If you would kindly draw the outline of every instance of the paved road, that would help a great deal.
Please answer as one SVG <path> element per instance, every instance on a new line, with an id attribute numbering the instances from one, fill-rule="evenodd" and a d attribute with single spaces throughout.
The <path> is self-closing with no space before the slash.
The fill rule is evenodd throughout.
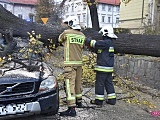
<path id="1" fill-rule="evenodd" d="M 24 118 L 23 119 L 23 120 L 160 120 L 160 117 L 154 117 L 150 115 L 151 114 L 145 111 L 147 110 L 144 110 L 136 105 L 126 104 L 126 103 L 122 101 L 118 101 L 116 105 L 115 106 L 107 105 L 106 104 L 101 108 L 91 109 L 87 109 L 77 108 L 77 116 L 75 118 L 71 117 L 59 117 L 58 115 L 52 116 L 32 116 Z M 22 117 L 18 119 L 13 119 L 16 120 L 22 120 Z M 63 110 L 65 108 L 64 106 Z"/>
<path id="2" fill-rule="evenodd" d="M 59 115 L 49 116 L 41 116 L 43 115 L 25 117 L 11 120 L 160 120 L 160 116 L 153 116 L 149 113 L 152 111 L 160 111 L 160 99 L 158 98 L 151 99 L 153 97 L 147 94 L 141 93 L 142 96 L 149 101 L 151 101 L 155 106 L 156 104 L 157 108 L 151 109 L 149 107 L 135 104 L 130 103 L 126 103 L 126 102 L 122 100 L 118 100 L 116 105 L 112 106 L 113 105 L 107 105 L 105 102 L 102 108 L 77 108 L 77 116 L 75 117 L 60 117 Z M 85 94 L 84 93 L 83 100 L 84 100 L 83 103 L 85 106 L 91 106 L 91 104 L 89 104 L 89 100 L 87 97 L 91 95 Z M 60 106 L 60 111 L 67 109 L 68 108 L 64 105 Z M 94 90 L 92 89 L 86 89 L 88 90 L 86 91 L 91 90 L 89 94 L 94 93 Z M 63 95 L 63 91 L 59 93 L 62 94 L 61 98 Z M 119 97 L 117 94 L 118 98 L 123 97 L 120 95 Z"/>

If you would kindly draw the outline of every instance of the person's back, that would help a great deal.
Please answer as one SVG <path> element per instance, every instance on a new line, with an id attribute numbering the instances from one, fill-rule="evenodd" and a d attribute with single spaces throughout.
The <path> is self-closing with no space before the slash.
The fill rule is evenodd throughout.
<path id="1" fill-rule="evenodd" d="M 112 81 L 112 75 L 114 63 L 114 46 L 112 40 L 119 38 L 114 34 L 113 29 L 111 26 L 105 26 L 100 30 L 100 34 L 101 33 L 103 38 L 102 40 L 98 40 L 86 39 L 86 44 L 93 48 L 94 50 L 97 54 L 97 63 L 94 68 L 96 72 L 95 90 L 95 99 L 90 101 L 91 104 L 102 105 L 105 98 L 104 93 L 104 87 L 107 93 L 106 103 L 113 105 L 117 104 L 116 103 L 116 96 L 114 88 Z"/>
<path id="2" fill-rule="evenodd" d="M 64 78 L 66 97 L 68 108 L 66 111 L 60 112 L 60 116 L 72 116 L 72 117 L 76 116 L 76 112 L 75 107 L 81 107 L 82 105 L 82 87 L 81 83 L 82 75 L 82 54 L 85 38 L 84 34 L 81 31 L 80 33 L 81 28 L 79 24 L 79 21 L 77 16 L 69 16 L 66 20 L 62 21 L 68 26 L 69 29 L 65 30 L 59 37 L 59 41 L 64 47 Z"/>
<path id="3" fill-rule="evenodd" d="M 114 46 L 112 41 L 111 38 L 106 37 L 104 40 L 98 40 L 98 44 L 100 45 L 101 44 L 106 46 L 102 48 L 100 52 L 100 49 L 98 49 L 96 50 L 97 56 L 97 65 L 101 66 L 112 67 L 114 66 L 114 53 L 110 51 L 113 50 Z"/>
<path id="4" fill-rule="evenodd" d="M 82 54 L 83 48 L 85 37 L 83 33 L 77 30 L 72 29 L 68 29 L 66 30 L 62 33 L 60 38 L 63 39 L 61 40 L 65 42 L 63 44 L 65 48 L 64 51 L 64 66 L 69 66 L 67 65 L 76 66 L 82 66 Z"/>

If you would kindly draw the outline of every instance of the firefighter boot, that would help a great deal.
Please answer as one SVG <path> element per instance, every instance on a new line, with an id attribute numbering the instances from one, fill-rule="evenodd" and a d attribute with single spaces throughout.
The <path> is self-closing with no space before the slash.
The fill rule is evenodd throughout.
<path id="1" fill-rule="evenodd" d="M 66 111 L 60 112 L 60 116 L 68 116 L 75 117 L 76 116 L 76 112 L 75 107 L 68 107 L 68 109 Z"/>
<path id="2" fill-rule="evenodd" d="M 94 99 L 96 100 L 91 100 L 90 103 L 93 104 L 97 105 L 102 106 L 103 102 L 103 100 Z"/>
<path id="3" fill-rule="evenodd" d="M 76 102 L 76 104 L 77 108 L 81 108 L 82 106 L 82 102 Z"/>
<path id="4" fill-rule="evenodd" d="M 115 105 L 116 103 L 116 98 L 112 99 L 110 99 L 106 100 L 106 103 L 111 105 Z"/>
<path id="5" fill-rule="evenodd" d="M 82 108 L 83 106 L 82 102 L 82 98 L 76 98 L 76 107 L 78 108 Z"/>

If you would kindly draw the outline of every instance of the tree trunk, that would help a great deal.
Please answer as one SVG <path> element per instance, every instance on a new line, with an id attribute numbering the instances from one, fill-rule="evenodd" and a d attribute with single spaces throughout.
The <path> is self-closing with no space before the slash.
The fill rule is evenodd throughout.
<path id="1" fill-rule="evenodd" d="M 26 33 L 28 32 L 35 31 L 35 34 L 38 35 L 40 34 L 41 36 L 40 40 L 46 44 L 50 43 L 49 42 L 48 39 L 53 39 L 55 41 L 57 40 L 60 33 L 62 33 L 65 28 L 64 29 L 61 25 L 60 27 L 60 21 L 54 22 L 52 24 L 55 22 L 55 24 L 56 25 L 43 24 L 45 25 L 38 23 L 28 22 L 17 17 L 10 12 L 5 9 L 4 9 L 2 5 L 0 5 L 0 13 L 1 11 L 0 18 L 0 28 L 2 33 L 4 34 L 7 28 L 8 29 L 13 31 L 13 37 L 28 37 L 30 36 Z"/>
<path id="2" fill-rule="evenodd" d="M 119 39 L 114 40 L 115 52 L 116 53 L 122 53 L 138 55 L 144 55 L 151 56 L 160 57 L 160 35 L 149 35 L 133 34 L 117 34 L 118 38 Z M 102 35 L 97 32 L 99 31 L 95 31 L 91 29 L 89 29 L 82 32 L 87 36 L 85 37 L 89 37 L 93 39 L 98 40 L 102 39 Z"/>
<path id="3" fill-rule="evenodd" d="M 58 38 L 65 28 L 60 25 L 60 21 L 57 21 L 55 24 L 51 25 L 47 24 L 43 25 L 41 24 L 28 22 L 21 19 L 15 16 L 8 11 L 6 10 L 0 5 L 0 13 L 1 11 L 0 18 L 0 32 L 4 34 L 7 29 L 12 30 L 13 32 L 13 37 L 18 37 L 16 36 L 23 37 L 28 37 L 30 36 L 26 33 L 28 32 L 35 31 L 36 35 L 40 34 L 41 35 L 41 39 L 40 39 L 45 45 L 49 45 L 50 44 L 48 40 L 49 39 L 53 39 L 54 43 L 57 43 Z M 115 47 L 115 53 L 122 53 L 140 55 L 146 55 L 160 57 L 160 36 L 152 35 L 142 35 L 124 34 L 118 34 L 118 39 L 114 41 Z M 101 34 L 98 33 L 98 31 L 91 29 L 87 29 L 82 31 L 86 36 L 86 37 L 90 37 L 93 39 L 98 40 L 102 38 Z M 11 36 L 11 40 L 12 42 L 12 38 Z"/>
<path id="4" fill-rule="evenodd" d="M 99 22 L 98 17 L 97 8 L 95 2 L 95 0 L 91 0 L 88 2 L 87 3 L 91 2 L 90 3 L 92 4 L 90 5 L 88 5 L 88 6 L 90 10 L 90 14 L 92 23 L 92 27 L 93 29 L 98 31 L 100 29 L 99 26 Z"/>

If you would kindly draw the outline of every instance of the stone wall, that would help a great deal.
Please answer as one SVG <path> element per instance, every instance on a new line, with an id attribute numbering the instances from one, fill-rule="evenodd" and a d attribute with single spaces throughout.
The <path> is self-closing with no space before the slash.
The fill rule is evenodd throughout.
<path id="1" fill-rule="evenodd" d="M 118 56 L 120 55 L 115 55 L 115 62 L 114 69 L 116 74 L 124 78 L 126 78 L 137 82 L 143 85 L 148 86 L 152 88 L 160 90 L 160 58 L 158 57 L 141 56 L 135 55 L 126 55 Z"/>

